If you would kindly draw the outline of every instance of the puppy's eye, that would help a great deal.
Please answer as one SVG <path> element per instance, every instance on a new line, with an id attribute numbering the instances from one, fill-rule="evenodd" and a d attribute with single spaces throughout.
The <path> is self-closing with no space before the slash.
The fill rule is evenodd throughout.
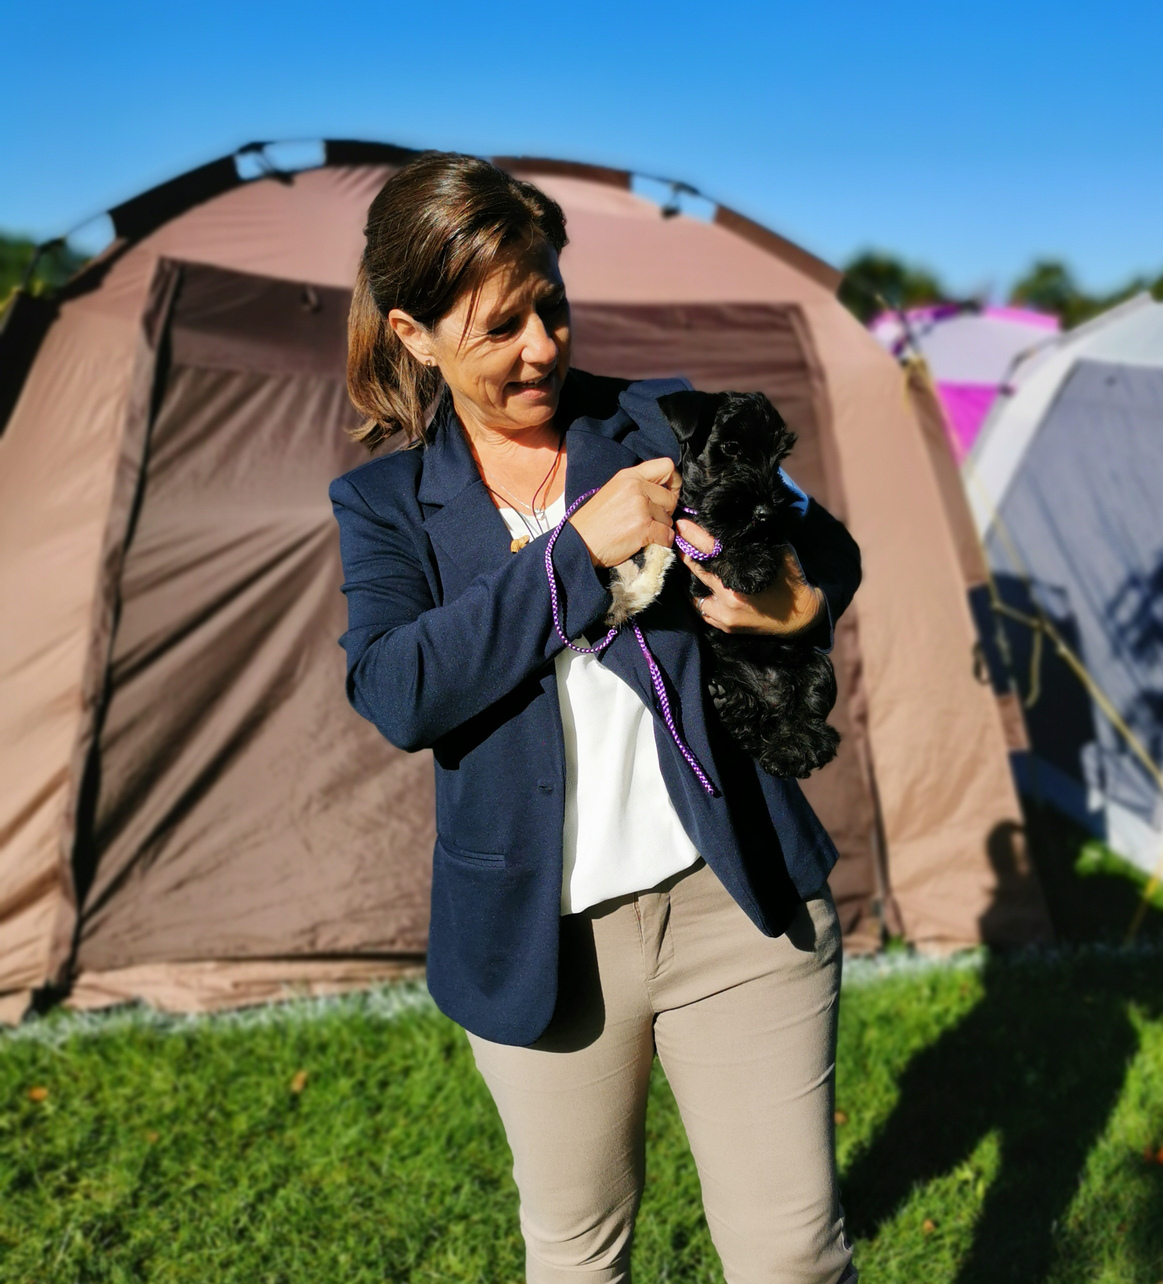
<path id="1" fill-rule="evenodd" d="M 720 444 L 720 450 L 722 454 L 729 458 L 734 458 L 738 456 L 739 452 L 739 443 L 729 440 Z"/>

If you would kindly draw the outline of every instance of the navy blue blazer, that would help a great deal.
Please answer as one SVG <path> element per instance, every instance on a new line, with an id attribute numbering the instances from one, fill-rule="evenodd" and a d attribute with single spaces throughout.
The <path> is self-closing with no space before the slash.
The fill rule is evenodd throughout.
<path id="1" fill-rule="evenodd" d="M 437 838 L 434 856 L 427 985 L 440 1009 L 467 1029 L 495 1042 L 525 1045 L 540 1037 L 556 1003 L 565 782 L 564 744 L 553 659 L 562 648 L 551 618 L 542 536 L 514 555 L 508 530 L 481 479 L 446 396 L 423 446 L 376 458 L 333 482 L 330 493 L 339 526 L 350 624 L 344 636 L 349 700 L 394 746 L 434 750 Z M 698 619 L 690 604 L 683 574 L 673 574 L 639 622 L 666 677 L 680 731 L 718 790 L 711 798 L 698 783 L 659 716 L 646 665 L 632 633 L 623 630 L 601 657 L 653 709 L 659 762 L 670 797 L 693 844 L 758 929 L 771 936 L 784 932 L 801 899 L 821 888 L 838 854 L 795 781 L 770 777 L 723 732 L 707 700 Z M 689 384 L 676 379 L 630 383 L 569 371 L 558 414 L 566 433 L 566 503 L 643 459 L 679 455 L 676 441 L 656 398 Z M 860 580 L 859 552 L 843 526 L 812 501 L 796 550 L 809 579 L 823 589 L 831 622 L 846 608 Z M 579 534 L 567 523 L 553 551 L 564 599 L 566 634 L 597 636 L 612 600 Z"/>

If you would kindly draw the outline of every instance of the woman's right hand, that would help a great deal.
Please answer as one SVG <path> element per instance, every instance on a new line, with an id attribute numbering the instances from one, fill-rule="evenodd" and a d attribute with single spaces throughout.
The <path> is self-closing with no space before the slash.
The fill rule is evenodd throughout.
<path id="1" fill-rule="evenodd" d="M 594 565 L 610 568 L 618 565 L 650 543 L 671 547 L 674 541 L 673 514 L 678 502 L 681 478 L 672 460 L 664 457 L 645 461 L 617 473 L 569 520 L 585 543 Z"/>

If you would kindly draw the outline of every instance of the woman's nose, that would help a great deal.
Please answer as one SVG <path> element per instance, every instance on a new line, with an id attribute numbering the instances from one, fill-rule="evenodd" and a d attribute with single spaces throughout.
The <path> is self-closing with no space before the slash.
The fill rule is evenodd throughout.
<path id="1" fill-rule="evenodd" d="M 556 340 L 549 334 L 540 315 L 534 312 L 525 329 L 522 356 L 527 364 L 538 366 L 555 363 L 558 356 L 558 346 Z"/>

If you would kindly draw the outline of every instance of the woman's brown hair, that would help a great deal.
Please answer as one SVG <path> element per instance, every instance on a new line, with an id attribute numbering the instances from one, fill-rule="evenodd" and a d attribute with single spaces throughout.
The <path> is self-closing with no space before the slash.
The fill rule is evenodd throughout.
<path id="1" fill-rule="evenodd" d="M 441 388 L 440 371 L 421 365 L 406 349 L 385 319 L 392 308 L 400 308 L 428 328 L 445 316 L 466 291 L 475 296 L 504 248 L 542 238 L 559 253 L 567 242 L 564 215 L 559 205 L 533 185 L 516 179 L 483 159 L 454 153 L 428 152 L 389 178 L 370 206 L 348 325 L 348 390 L 353 403 L 367 421 L 352 434 L 372 449 L 398 432 L 415 441 L 423 435 L 425 415 Z"/>

